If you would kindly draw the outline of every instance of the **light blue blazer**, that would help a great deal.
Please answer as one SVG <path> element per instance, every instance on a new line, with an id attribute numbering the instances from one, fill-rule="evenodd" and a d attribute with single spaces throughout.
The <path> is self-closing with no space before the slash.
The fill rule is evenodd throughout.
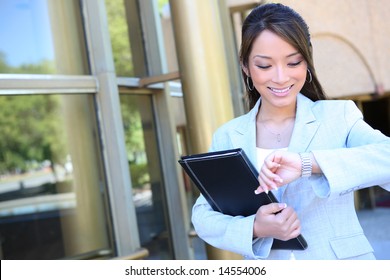
<path id="1" fill-rule="evenodd" d="M 276 195 L 280 202 L 284 202 L 295 209 L 301 222 L 301 232 L 309 245 L 305 251 L 294 251 L 295 259 L 374 259 L 373 250 L 362 230 L 355 211 L 353 191 L 360 189 L 378 185 L 390 192 L 390 139 L 364 122 L 362 114 L 352 101 L 340 101 L 330 100 L 314 102 L 298 93 L 296 120 L 288 151 L 297 152 L 309 151 L 313 153 L 324 174 L 299 179 L 280 188 Z M 203 240 L 215 247 L 241 254 L 247 259 L 289 259 L 291 251 L 286 250 L 271 250 L 273 238 L 253 239 L 253 227 L 254 215 L 246 217 L 238 216 L 234 217 L 215 212 L 201 194 L 193 207 L 192 222 L 197 233 Z M 226 123 L 215 132 L 210 151 L 238 148 L 242 148 L 255 166 L 258 166 L 256 154 L 256 117 L 260 104 L 260 99 L 250 112 Z"/>

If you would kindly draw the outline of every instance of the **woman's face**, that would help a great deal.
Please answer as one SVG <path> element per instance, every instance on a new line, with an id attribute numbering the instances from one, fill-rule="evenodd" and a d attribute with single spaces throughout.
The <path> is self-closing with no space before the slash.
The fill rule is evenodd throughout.
<path id="1" fill-rule="evenodd" d="M 305 83 L 307 72 L 307 64 L 303 57 L 295 48 L 273 32 L 264 30 L 254 41 L 248 62 L 248 68 L 244 68 L 245 73 L 252 78 L 253 84 L 261 95 L 263 104 L 267 103 L 275 107 L 283 107 L 294 104 L 295 106 L 296 97 Z"/>

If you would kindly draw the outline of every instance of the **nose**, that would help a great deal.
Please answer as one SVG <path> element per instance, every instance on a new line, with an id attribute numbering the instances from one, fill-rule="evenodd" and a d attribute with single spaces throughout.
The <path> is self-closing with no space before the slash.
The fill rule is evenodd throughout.
<path id="1" fill-rule="evenodd" d="M 272 81 L 279 84 L 283 84 L 289 81 L 290 77 L 289 78 L 288 70 L 281 66 L 282 67 L 275 67 L 275 73 L 274 73 Z"/>

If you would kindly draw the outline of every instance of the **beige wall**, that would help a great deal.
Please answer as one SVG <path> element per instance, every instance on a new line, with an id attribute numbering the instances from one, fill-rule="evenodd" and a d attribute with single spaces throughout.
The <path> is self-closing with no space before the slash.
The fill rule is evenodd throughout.
<path id="1" fill-rule="evenodd" d="M 373 1 L 367 0 L 284 0 L 278 1 L 291 7 L 301 14 L 309 26 L 314 50 L 314 62 L 320 79 L 329 97 L 350 96 L 375 93 L 378 84 L 385 92 L 390 93 L 390 1 L 386 0 L 377 0 Z"/>
<path id="2" fill-rule="evenodd" d="M 254 4 L 263 2 L 278 2 L 288 5 L 301 14 L 308 24 L 311 33 L 314 52 L 314 62 L 319 78 L 329 97 L 333 98 L 358 96 L 376 93 L 378 88 L 380 92 L 390 95 L 390 1 L 386 0 L 283 0 L 276 1 L 257 0 L 225 0 L 226 5 L 232 9 L 236 7 L 247 8 Z M 166 48 L 172 50 L 167 56 L 175 60 L 173 46 Z M 241 33 L 241 27 L 235 24 L 235 33 Z M 171 71 L 177 70 L 177 65 L 173 64 Z M 237 34 L 237 44 L 239 44 L 240 34 Z"/>

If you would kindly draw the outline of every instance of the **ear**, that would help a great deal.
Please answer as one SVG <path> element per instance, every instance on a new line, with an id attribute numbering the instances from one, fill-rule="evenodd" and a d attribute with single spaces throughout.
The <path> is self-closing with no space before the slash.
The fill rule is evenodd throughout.
<path id="1" fill-rule="evenodd" d="M 241 62 L 241 67 L 244 73 L 249 77 L 250 77 L 250 73 L 248 68 L 243 64 Z"/>

